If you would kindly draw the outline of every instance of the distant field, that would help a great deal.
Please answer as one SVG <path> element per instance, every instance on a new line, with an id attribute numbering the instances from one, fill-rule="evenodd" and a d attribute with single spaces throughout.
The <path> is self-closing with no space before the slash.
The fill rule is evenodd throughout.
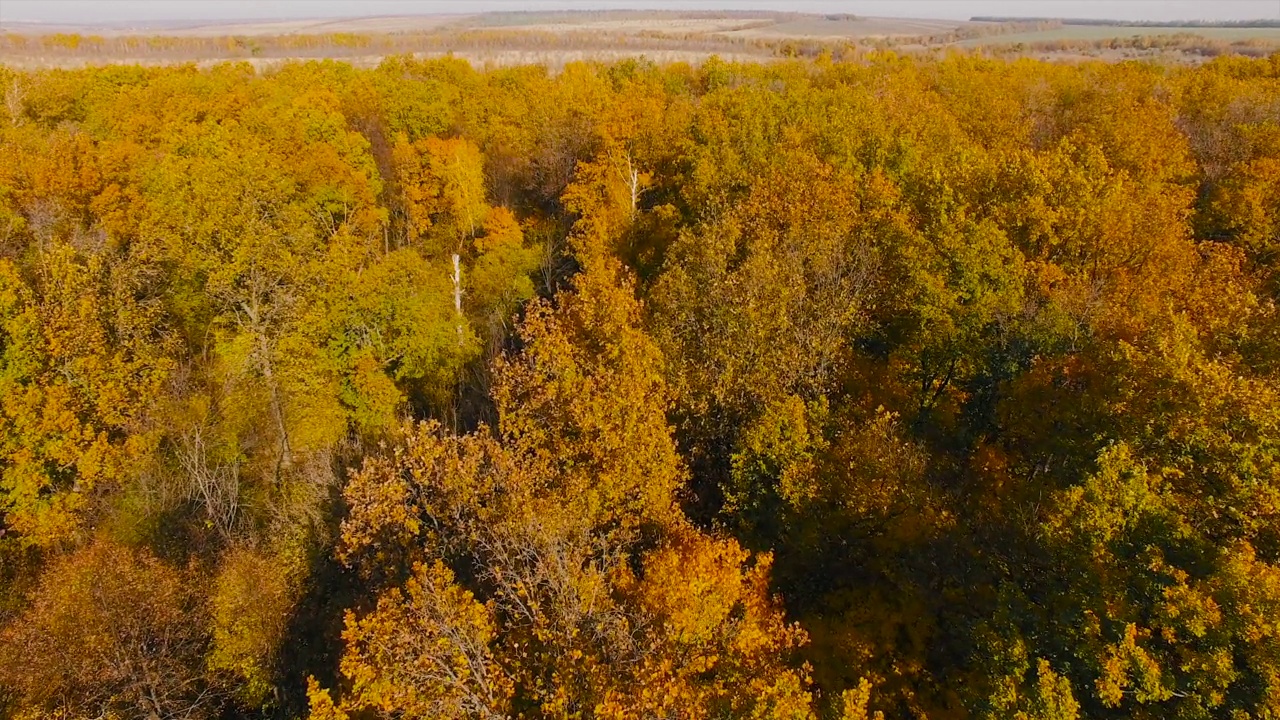
<path id="1" fill-rule="evenodd" d="M 595 12 L 500 13 L 373 17 L 363 18 L 155 25 L 130 27 L 60 24 L 0 23 L 0 31 L 30 36 L 73 34 L 111 38 L 135 35 L 158 35 L 166 37 L 248 37 L 344 33 L 393 34 L 415 32 L 462 32 L 473 30 L 552 33 L 667 34 L 719 34 L 733 38 L 816 38 L 845 39 L 936 35 L 967 28 L 997 27 L 999 23 L 975 23 L 960 21 L 818 15 L 760 12 L 694 13 L 649 11 L 603 11 Z"/>
<path id="2" fill-rule="evenodd" d="M 598 18 L 596 13 L 577 16 L 570 14 L 549 15 L 535 14 L 527 17 L 509 16 L 498 22 L 484 16 L 464 21 L 465 25 L 498 30 L 519 30 L 545 32 L 578 32 L 587 31 L 617 33 L 700 34 L 718 34 L 731 38 L 784 39 L 825 39 L 840 40 L 883 37 L 926 36 L 951 32 L 967 27 L 992 25 L 985 23 L 978 23 L 890 18 L 828 18 L 824 16 L 781 16 L 739 14 L 717 17 L 674 17 L 653 13 L 627 13 Z"/>
<path id="3" fill-rule="evenodd" d="M 990 25 L 985 23 L 887 18 L 830 19 L 820 16 L 811 16 L 727 33 L 731 35 L 768 38 L 817 38 L 844 39 L 916 36 L 927 36 L 951 32 L 965 28 Z"/>
<path id="4" fill-rule="evenodd" d="M 679 11 L 627 10 L 602 10 L 598 11 L 500 12 L 494 12 L 472 15 L 459 22 L 460 26 L 492 28 L 523 28 L 552 25 L 562 28 L 588 25 L 605 22 L 660 23 L 687 20 L 770 22 L 780 22 L 803 16 L 796 13 L 761 11 L 685 12 Z"/>
<path id="5" fill-rule="evenodd" d="M 762 26 L 775 27 L 774 21 L 764 18 L 673 18 L 649 17 L 651 18 L 619 19 L 579 22 L 557 22 L 515 25 L 485 25 L 487 29 L 498 31 L 504 30 L 534 32 L 585 32 L 635 34 L 649 33 L 670 34 L 704 34 L 733 32 Z"/>
<path id="6" fill-rule="evenodd" d="M 1221 28 L 1175 27 L 1066 26 L 1049 30 L 1015 33 L 968 39 L 955 44 L 960 46 L 973 47 L 995 44 L 1048 42 L 1055 41 L 1104 41 L 1114 39 L 1182 35 L 1202 37 L 1213 40 L 1234 41 L 1261 39 L 1280 41 L 1280 28 Z"/>
<path id="7" fill-rule="evenodd" d="M 390 54 L 429 57 L 452 54 L 478 64 L 537 63 L 559 68 L 568 62 L 642 56 L 661 62 L 698 62 L 714 55 L 730 59 L 762 61 L 799 54 L 813 56 L 827 48 L 840 54 L 852 48 L 888 48 L 905 54 L 952 47 L 1070 62 L 1143 58 L 1175 62 L 1200 62 L 1216 54 L 1236 52 L 1259 55 L 1280 47 L 1280 28 L 1054 26 L 1054 22 L 973 22 L 772 12 L 566 11 L 415 15 L 276 21 L 95 26 L 66 24 L 0 23 L 0 63 L 20 67 L 76 67 L 95 64 L 192 62 L 203 65 L 226 61 L 248 61 L 259 67 L 295 60 L 335 58 L 361 65 L 375 65 Z M 1177 38 L 1153 44 L 1131 43 L 1119 47 L 1087 44 L 1159 36 Z M 1077 44 L 1071 47 L 1014 48 L 1058 41 Z"/>
<path id="8" fill-rule="evenodd" d="M 338 33 L 391 33 L 435 30 L 465 21 L 474 16 L 462 14 L 434 14 L 426 15 L 389 16 L 350 18 L 210 23 L 179 23 L 130 26 L 124 25 L 91 25 L 24 23 L 0 23 L 0 32 L 34 36 L 57 34 L 75 34 L 108 38 L 141 35 L 171 37 L 249 37 Z"/>

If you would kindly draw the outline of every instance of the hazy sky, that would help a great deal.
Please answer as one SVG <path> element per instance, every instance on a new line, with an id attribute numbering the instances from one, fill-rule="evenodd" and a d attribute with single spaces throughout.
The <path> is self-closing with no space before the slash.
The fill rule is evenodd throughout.
<path id="1" fill-rule="evenodd" d="M 333 17 L 434 13 L 468 13 L 492 10 L 509 10 L 655 8 L 675 10 L 770 9 L 815 12 L 846 12 L 864 15 L 961 19 L 976 15 L 1004 15 L 1155 20 L 1193 19 L 1216 20 L 1280 18 L 1280 0 L 213 0 L 211 0 L 0 0 L 0 21 L 25 21 L 87 23 L 192 20 Z"/>

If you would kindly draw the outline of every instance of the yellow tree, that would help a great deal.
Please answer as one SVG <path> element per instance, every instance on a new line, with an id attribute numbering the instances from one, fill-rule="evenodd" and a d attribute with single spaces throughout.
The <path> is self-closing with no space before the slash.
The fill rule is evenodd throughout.
<path id="1" fill-rule="evenodd" d="M 156 303 L 138 300 L 144 281 L 127 260 L 101 253 L 82 255 L 66 244 L 49 247 L 31 284 L 25 281 L 9 261 L 0 261 L 0 405 L 0 501 L 11 538 L 26 544 L 47 545 L 74 539 L 82 529 L 86 512 L 101 510 L 101 499 L 127 481 L 130 468 L 147 459 L 159 437 L 146 429 L 145 412 L 151 398 L 158 394 L 172 366 L 173 344 L 167 339 Z"/>
<path id="2" fill-rule="evenodd" d="M 667 425 L 659 353 L 638 326 L 639 307 L 611 262 L 599 258 L 552 307 L 534 307 L 521 327 L 524 349 L 497 364 L 494 394 L 500 415 L 496 432 L 454 437 L 430 426 L 409 432 L 406 446 L 390 458 L 371 462 L 353 478 L 346 491 L 352 514 L 344 524 L 342 556 L 369 577 L 393 580 L 373 614 L 349 617 L 344 673 L 357 687 L 336 709 L 387 713 L 396 702 L 380 705 L 380 698 L 408 698 L 444 714 L 482 706 L 485 713 L 522 713 L 545 717 L 641 717 L 670 711 L 704 718 L 727 712 L 759 717 L 802 718 L 812 714 L 805 673 L 790 666 L 790 653 L 804 641 L 802 631 L 786 624 L 768 590 L 768 558 L 751 559 L 736 543 L 707 536 L 687 525 L 675 504 L 684 473 Z M 413 565 L 412 580 L 403 591 L 395 586 L 396 569 Z M 441 564 L 445 560 L 468 569 L 465 585 Z M 406 624 L 423 630 L 396 641 Z M 373 648 L 395 648 L 395 663 Z M 327 702 L 321 697 L 312 706 L 321 717 Z M 396 668 L 424 668 L 423 675 Z"/>
<path id="3" fill-rule="evenodd" d="M 0 632 L 0 681 L 18 692 L 20 710 L 32 717 L 74 717 L 213 718 L 226 703 L 230 688 L 204 664 L 209 642 L 205 622 L 207 618 L 197 574 L 168 565 L 151 554 L 100 541 L 55 561 L 32 593 L 30 605 Z"/>

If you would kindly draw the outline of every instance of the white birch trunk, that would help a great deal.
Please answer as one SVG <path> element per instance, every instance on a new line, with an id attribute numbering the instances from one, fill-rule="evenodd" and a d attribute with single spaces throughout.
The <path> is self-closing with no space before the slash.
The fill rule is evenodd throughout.
<path id="1" fill-rule="evenodd" d="M 459 254 L 455 253 L 452 256 L 454 272 L 453 273 L 455 312 L 458 318 L 457 331 L 460 345 L 463 344 L 464 330 L 462 322 L 462 313 L 461 302 L 462 298 L 461 279 L 460 258 Z"/>

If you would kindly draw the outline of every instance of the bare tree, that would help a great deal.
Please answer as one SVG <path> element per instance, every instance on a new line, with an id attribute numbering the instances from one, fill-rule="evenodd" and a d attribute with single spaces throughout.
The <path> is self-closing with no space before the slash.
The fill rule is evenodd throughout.
<path id="1" fill-rule="evenodd" d="M 207 422 L 196 422 L 179 432 L 174 439 L 175 451 L 178 462 L 188 481 L 187 489 L 190 498 L 201 503 L 208 518 L 224 539 L 231 539 L 238 518 L 240 491 L 239 463 L 233 459 L 228 462 L 210 461 L 213 454 L 209 445 L 209 434 L 212 429 Z"/>
<path id="2" fill-rule="evenodd" d="M 618 175 L 629 192 L 629 205 L 630 213 L 633 217 L 638 211 L 640 197 L 644 190 L 641 173 L 634 162 L 630 152 L 626 151 L 618 152 L 610 151 L 610 158 Z"/>
<path id="3" fill-rule="evenodd" d="M 9 85 L 5 90 L 3 99 L 5 108 L 11 125 L 15 127 L 21 126 L 25 121 L 25 91 L 16 77 L 11 80 Z"/>
<path id="4" fill-rule="evenodd" d="M 239 327 L 250 336 L 253 350 L 252 360 L 267 386 L 271 415 L 276 426 L 278 447 L 276 466 L 277 480 L 283 470 L 293 467 L 293 457 L 281 387 L 275 371 L 274 351 L 278 330 L 287 307 L 291 304 L 292 295 L 282 279 L 272 276 L 255 264 L 250 267 L 229 298 Z"/>

